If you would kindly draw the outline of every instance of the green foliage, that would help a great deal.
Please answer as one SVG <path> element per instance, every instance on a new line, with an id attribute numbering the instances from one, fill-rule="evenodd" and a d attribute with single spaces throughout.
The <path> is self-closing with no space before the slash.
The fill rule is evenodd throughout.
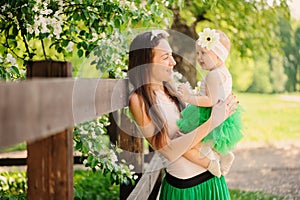
<path id="1" fill-rule="evenodd" d="M 275 93 L 281 93 L 285 91 L 285 86 L 288 78 L 286 74 L 284 72 L 283 60 L 283 56 L 281 54 L 277 54 L 273 55 L 271 53 L 269 58 L 270 74 L 270 79 L 272 86 L 272 91 Z"/>
<path id="2" fill-rule="evenodd" d="M 283 200 L 283 198 L 281 197 L 276 196 L 272 195 L 269 195 L 262 192 L 253 192 L 237 190 L 230 190 L 230 196 L 232 200 L 265 200 Z"/>
<path id="3" fill-rule="evenodd" d="M 299 89 L 297 88 L 299 80 L 298 74 L 300 73 L 299 70 L 300 56 L 299 52 L 300 46 L 300 28 L 299 23 L 296 27 L 292 27 L 290 23 L 285 19 L 282 18 L 278 23 L 279 27 L 279 33 L 278 33 L 282 41 L 281 46 L 285 56 L 283 64 L 284 64 L 284 70 L 288 77 L 289 77 L 287 81 L 286 86 L 287 91 L 292 92 L 299 91 Z"/>
<path id="4" fill-rule="evenodd" d="M 6 199 L 26 199 L 24 194 L 25 194 L 27 189 L 26 178 L 26 173 L 24 172 L 2 172 L 4 173 L 0 173 L 0 200 L 3 195 L 3 199 L 5 199 L 4 196 L 8 198 Z"/>
<path id="5" fill-rule="evenodd" d="M 279 50 L 280 39 L 276 36 L 275 31 L 278 29 L 277 24 L 280 16 L 289 19 L 289 9 L 285 0 L 276 1 L 272 6 L 266 1 L 241 1 L 237 0 L 229 1 L 222 0 L 216 1 L 199 1 L 196 0 L 192 1 L 186 1 L 184 9 L 181 12 L 182 20 L 187 22 L 189 24 L 196 23 L 196 32 L 202 31 L 204 27 L 209 27 L 223 30 L 231 39 L 233 48 L 240 52 L 240 56 L 250 56 L 259 55 L 267 52 L 271 50 Z"/>
<path id="6" fill-rule="evenodd" d="M 248 89 L 247 92 L 264 93 L 270 93 L 273 91 L 269 74 L 270 74 L 270 69 L 268 68 L 268 64 L 266 60 L 261 59 L 257 61 L 256 60 L 255 65 L 253 79 L 253 81 L 251 85 Z"/>
<path id="7" fill-rule="evenodd" d="M 96 172 L 92 172 L 80 170 L 76 170 L 74 174 L 74 199 L 77 200 L 92 200 L 90 199 L 97 200 L 118 200 L 119 198 L 120 187 L 117 185 L 113 184 L 108 173 L 105 177 L 105 175 L 98 171 Z"/>
<path id="8" fill-rule="evenodd" d="M 250 87 L 251 83 L 263 82 L 269 88 L 265 89 L 268 92 L 282 92 L 286 81 L 294 83 L 298 79 L 286 80 L 286 76 L 291 77 L 295 76 L 296 71 L 286 67 L 283 73 L 283 69 L 282 62 L 287 59 L 287 55 L 283 56 L 281 46 L 286 43 L 286 50 L 299 55 L 288 41 L 291 40 L 289 35 L 286 35 L 284 40 L 280 37 L 278 24 L 281 20 L 281 25 L 290 26 L 290 12 L 286 0 L 274 1 L 272 5 L 271 1 L 241 1 L 237 0 L 229 1 L 222 0 L 212 1 L 200 1 L 194 0 L 192 1 L 185 1 L 185 7 L 180 12 L 180 16 L 173 26 L 181 32 L 185 33 L 197 40 L 197 33 L 208 27 L 222 30 L 227 34 L 231 41 L 230 61 L 225 62 L 233 75 L 234 90 L 239 91 L 245 91 Z M 269 71 L 268 77 L 260 78 L 254 75 L 254 68 L 253 62 L 259 62 L 261 66 L 267 68 L 262 71 Z M 277 65 L 270 66 L 268 61 L 264 60 L 266 55 L 276 55 L 272 62 Z M 184 74 L 189 80 L 193 80 L 192 76 L 196 74 Z M 282 32 L 289 32 L 289 29 L 282 28 Z M 256 91 L 262 91 L 262 89 L 253 89 Z M 253 78 L 258 79 L 263 80 L 254 80 Z M 280 59 L 275 61 L 278 57 Z"/>
<path id="9" fill-rule="evenodd" d="M 232 76 L 233 88 L 234 91 L 238 91 L 243 92 L 247 90 L 250 86 L 252 83 L 254 72 L 255 64 L 253 60 L 254 59 L 246 58 L 242 58 L 238 56 L 239 53 L 235 51 L 231 51 L 231 52 L 226 62 L 226 66 L 227 66 Z"/>
<path id="10" fill-rule="evenodd" d="M 14 59 L 11 54 L 7 54 L 5 60 L 0 54 L 0 80 L 10 80 L 23 79 L 25 78 L 25 74 L 24 70 L 19 70 L 15 57 Z"/>
<path id="11" fill-rule="evenodd" d="M 110 200 L 115 200 L 119 199 L 119 189 L 120 191 L 119 185 L 116 185 L 111 181 L 109 173 L 105 176 L 100 171 L 94 172 L 83 170 L 75 170 L 74 175 L 74 200 L 88 200 L 92 199 L 94 200 L 98 199 L 105 200 L 105 199 Z M 0 200 L 27 200 L 26 193 L 27 186 L 26 179 L 26 172 L 6 172 L 4 173 L 0 173 Z"/>
<path id="12" fill-rule="evenodd" d="M 152 26 L 160 27 L 167 26 L 170 22 L 172 18 L 172 12 L 165 7 L 165 3 L 175 7 L 182 4 L 175 1 L 142 2 L 138 0 L 134 1 L 129 1 L 125 0 L 121 1 L 113 0 L 97 1 L 91 0 L 79 1 L 66 0 L 68 1 L 56 0 L 13 0 L 8 2 L 4 1 L 0 3 L 0 7 L 2 11 L 0 15 L 0 54 L 4 55 L 9 53 L 14 56 L 19 64 L 23 61 L 33 60 L 49 59 L 56 60 L 67 60 L 69 61 L 75 57 L 80 58 L 93 57 L 94 59 L 92 64 L 96 64 L 97 69 L 108 71 L 110 78 L 115 77 L 115 71 L 119 72 L 126 68 L 126 51 L 128 44 L 124 39 L 125 35 L 130 29 L 140 27 L 146 28 Z"/>

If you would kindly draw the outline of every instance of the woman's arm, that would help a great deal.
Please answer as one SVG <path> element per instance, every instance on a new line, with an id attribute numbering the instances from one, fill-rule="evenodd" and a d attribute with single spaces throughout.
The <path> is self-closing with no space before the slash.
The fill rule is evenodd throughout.
<path id="1" fill-rule="evenodd" d="M 205 137 L 210 129 L 211 121 L 210 119 L 205 123 L 190 133 L 169 141 L 163 145 L 165 147 L 158 149 L 156 148 L 151 139 L 155 133 L 155 128 L 151 120 L 146 114 L 145 105 L 141 98 L 135 93 L 131 95 L 129 102 L 129 106 L 130 110 L 134 117 L 137 124 L 141 129 L 144 136 L 148 141 L 155 149 L 160 151 L 168 160 L 172 162 L 181 156 Z"/>
<path id="2" fill-rule="evenodd" d="M 145 106 L 143 102 L 140 97 L 136 94 L 132 94 L 130 98 L 129 105 L 130 110 L 134 117 L 136 122 L 141 129 L 144 136 L 152 146 L 166 157 L 170 162 L 174 161 L 199 143 L 210 131 L 216 127 L 226 119 L 230 115 L 222 114 L 228 107 L 227 103 L 232 101 L 229 99 L 224 102 L 220 102 L 213 107 L 212 114 L 210 118 L 203 124 L 191 132 L 175 139 L 169 141 L 165 144 L 163 148 L 157 149 L 153 143 L 151 143 L 151 139 L 155 133 L 155 128 L 151 120 L 146 114 Z"/>

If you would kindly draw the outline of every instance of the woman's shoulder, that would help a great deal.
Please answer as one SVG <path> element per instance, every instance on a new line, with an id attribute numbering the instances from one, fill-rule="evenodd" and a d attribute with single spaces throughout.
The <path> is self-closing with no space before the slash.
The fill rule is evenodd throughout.
<path id="1" fill-rule="evenodd" d="M 145 109 L 145 104 L 142 97 L 138 94 L 134 92 L 129 95 L 129 107 L 132 112 L 138 112 L 138 113 Z"/>
<path id="2" fill-rule="evenodd" d="M 139 105 L 143 102 L 141 97 L 140 96 L 140 95 L 135 92 L 134 92 L 130 94 L 129 97 L 129 105 Z"/>

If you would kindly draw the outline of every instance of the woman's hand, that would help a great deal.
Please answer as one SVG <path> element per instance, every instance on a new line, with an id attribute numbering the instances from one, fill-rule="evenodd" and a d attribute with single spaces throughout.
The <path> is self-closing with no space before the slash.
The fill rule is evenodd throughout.
<path id="1" fill-rule="evenodd" d="M 225 101 L 220 100 L 213 106 L 211 114 L 211 119 L 212 121 L 211 126 L 211 130 L 212 130 L 218 126 L 231 115 L 234 113 L 235 113 L 237 105 L 240 102 L 236 101 L 236 97 L 232 94 L 228 96 Z"/>

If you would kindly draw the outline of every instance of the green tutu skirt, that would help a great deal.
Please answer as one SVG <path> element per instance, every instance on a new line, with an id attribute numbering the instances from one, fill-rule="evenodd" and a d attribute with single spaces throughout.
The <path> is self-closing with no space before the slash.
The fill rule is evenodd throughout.
<path id="1" fill-rule="evenodd" d="M 175 187 L 171 185 L 167 182 L 165 178 L 164 178 L 162 182 L 162 186 L 160 194 L 160 200 L 230 200 L 230 194 L 224 177 L 222 175 L 221 178 L 215 177 L 204 182 L 198 185 L 192 187 L 181 189 Z"/>
<path id="2" fill-rule="evenodd" d="M 242 126 L 243 128 L 241 117 L 242 109 L 240 105 L 237 106 L 237 111 L 229 117 L 221 124 L 209 133 L 202 141 L 203 143 L 211 145 L 215 151 L 222 154 L 226 154 L 230 151 L 234 149 L 235 145 L 240 141 L 243 136 L 242 131 Z M 205 122 L 210 117 L 212 108 L 210 107 L 201 107 L 193 105 L 188 105 L 181 113 L 182 118 L 177 121 L 177 125 L 182 133 L 188 133 L 190 132 Z"/>

